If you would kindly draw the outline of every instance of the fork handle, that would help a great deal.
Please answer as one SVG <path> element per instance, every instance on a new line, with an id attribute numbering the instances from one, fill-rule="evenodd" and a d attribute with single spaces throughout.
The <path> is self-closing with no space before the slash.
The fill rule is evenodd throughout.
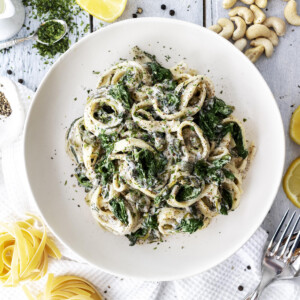
<path id="1" fill-rule="evenodd" d="M 247 295 L 244 299 L 245 300 L 257 300 L 260 296 L 261 293 L 264 289 L 267 286 L 273 281 L 276 275 L 277 274 L 272 274 L 264 269 L 263 270 L 261 280 L 253 292 Z"/>

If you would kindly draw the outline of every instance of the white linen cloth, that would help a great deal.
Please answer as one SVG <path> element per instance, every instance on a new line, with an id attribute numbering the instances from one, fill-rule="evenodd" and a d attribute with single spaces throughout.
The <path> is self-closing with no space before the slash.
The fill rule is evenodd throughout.
<path id="1" fill-rule="evenodd" d="M 145 282 L 132 279 L 120 278 L 103 272 L 97 268 L 81 260 L 72 251 L 57 241 L 64 258 L 58 260 L 49 259 L 49 272 L 59 275 L 69 274 L 81 276 L 92 282 L 106 299 L 111 300 L 167 300 L 171 299 L 186 300 L 229 300 L 242 299 L 259 283 L 261 258 L 264 245 L 267 239 L 267 233 L 260 227 L 247 243 L 237 252 L 221 264 L 208 271 L 196 276 L 181 280 L 168 282 Z M 0 221 L 9 221 L 24 217 L 24 213 L 28 211 L 38 213 L 33 200 L 26 194 L 26 190 L 23 184 L 24 175 L 24 167 L 22 155 L 21 138 L 2 149 L 2 161 L 0 156 Z M 300 282 L 293 281 L 277 282 L 270 286 L 263 295 L 262 300 L 300 300 Z M 7 300 L 21 300 L 26 298 L 21 288 L 5 288 L 0 286 L 0 299 Z M 17 84 L 20 97 L 26 113 L 34 93 L 21 85 Z M 42 290 L 45 284 L 47 276 L 37 282 L 28 283 L 29 289 L 35 294 Z M 241 292 L 239 286 L 244 287 Z"/>

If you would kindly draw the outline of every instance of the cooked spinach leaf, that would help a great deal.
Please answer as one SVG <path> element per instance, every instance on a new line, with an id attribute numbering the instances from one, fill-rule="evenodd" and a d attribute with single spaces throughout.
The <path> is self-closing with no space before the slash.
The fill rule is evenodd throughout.
<path id="1" fill-rule="evenodd" d="M 226 105 L 224 101 L 215 97 L 205 101 L 203 106 L 197 117 L 199 126 L 203 131 L 207 138 L 211 141 L 221 142 L 220 141 L 227 133 L 231 133 L 234 140 L 237 146 L 232 150 L 236 151 L 237 155 L 243 158 L 247 158 L 248 152 L 245 148 L 243 142 L 243 138 L 241 129 L 236 122 L 230 122 L 222 125 L 222 120 L 230 115 L 233 111 L 233 107 Z"/>
<path id="2" fill-rule="evenodd" d="M 79 164 L 77 168 L 75 168 L 75 176 L 77 179 L 79 185 L 85 187 L 85 190 L 86 192 L 92 189 L 93 186 L 91 182 L 87 177 L 85 174 L 85 169 L 83 164 Z"/>
<path id="3" fill-rule="evenodd" d="M 126 109 L 129 111 L 132 105 L 132 101 L 130 95 L 126 86 L 123 82 L 120 82 L 116 85 L 112 86 L 110 90 L 109 91 L 109 95 L 110 95 L 115 99 L 121 102 Z"/>
<path id="4" fill-rule="evenodd" d="M 248 152 L 244 147 L 242 132 L 240 127 L 237 123 L 233 122 L 231 122 L 226 124 L 225 124 L 223 129 L 222 132 L 222 136 L 224 136 L 228 133 L 230 132 L 231 133 L 236 145 L 233 149 L 235 151 L 236 151 L 238 156 L 242 157 L 244 159 L 248 156 Z"/>
<path id="5" fill-rule="evenodd" d="M 145 218 L 141 228 L 140 228 L 136 231 L 130 234 L 126 235 L 130 242 L 130 246 L 134 246 L 138 240 L 144 238 L 148 235 L 151 230 L 155 230 L 158 228 L 157 215 L 153 214 L 155 215 L 149 215 Z"/>
<path id="6" fill-rule="evenodd" d="M 119 197 L 116 197 L 111 200 L 110 201 L 109 203 L 112 209 L 112 211 L 116 218 L 118 218 L 123 224 L 128 225 L 128 217 L 125 204 L 124 199 L 123 199 Z"/>
<path id="7" fill-rule="evenodd" d="M 161 207 L 165 206 L 166 202 L 168 199 L 170 195 L 170 191 L 166 186 L 166 189 L 165 187 L 161 193 L 160 191 L 160 194 L 154 198 L 154 203 L 155 207 Z"/>
<path id="8" fill-rule="evenodd" d="M 228 214 L 228 209 L 229 211 L 232 207 L 233 202 L 231 193 L 227 190 L 225 189 L 221 189 L 222 200 L 221 203 L 220 213 L 226 215 Z"/>
<path id="9" fill-rule="evenodd" d="M 200 127 L 204 133 L 210 141 L 219 141 L 222 133 L 223 127 L 222 120 L 230 115 L 233 111 L 233 107 L 228 105 L 222 100 L 216 97 L 206 100 L 201 110 L 198 115 L 198 123 Z"/>
<path id="10" fill-rule="evenodd" d="M 101 157 L 101 158 L 95 165 L 95 171 L 97 175 L 101 182 L 101 184 L 105 185 L 109 182 L 111 182 L 114 174 L 116 170 L 113 161 L 110 160 L 107 155 L 105 155 Z"/>
<path id="11" fill-rule="evenodd" d="M 201 192 L 201 188 L 197 188 L 190 186 L 186 185 L 182 185 L 184 186 L 181 186 L 176 196 L 176 200 L 179 202 L 187 201 L 196 198 Z"/>
<path id="12" fill-rule="evenodd" d="M 114 147 L 114 143 L 116 142 L 118 137 L 117 133 L 109 134 L 105 134 L 104 130 L 102 130 L 101 134 L 97 137 L 99 137 L 102 148 L 105 149 L 105 150 L 108 155 L 112 151 Z"/>
<path id="13" fill-rule="evenodd" d="M 154 229 L 154 230 L 158 228 L 157 214 L 156 216 L 156 214 L 152 215 L 149 214 L 145 219 L 143 225 L 148 228 L 153 229 Z"/>
<path id="14" fill-rule="evenodd" d="M 97 161 L 94 168 L 98 178 L 100 179 L 101 183 L 101 184 L 105 185 L 113 180 L 112 179 L 112 178 L 116 170 L 114 163 L 108 158 L 110 154 L 114 147 L 115 142 L 116 142 L 118 137 L 117 133 L 109 134 L 105 134 L 103 130 L 99 135 L 98 137 L 100 141 L 102 149 L 106 150 L 105 151 L 105 155 L 104 153 L 101 158 Z"/>
<path id="15" fill-rule="evenodd" d="M 166 113 L 173 113 L 176 111 L 178 111 L 180 103 L 181 102 L 180 95 L 174 92 L 166 92 L 163 97 L 159 97 L 158 100 L 159 101 L 161 110 L 165 112 Z"/>
<path id="16" fill-rule="evenodd" d="M 223 171 L 225 177 L 233 181 L 235 178 L 234 174 L 230 171 L 224 168 L 222 171 Z"/>
<path id="17" fill-rule="evenodd" d="M 175 89 L 178 84 L 175 80 L 170 80 L 166 79 L 162 82 L 163 86 L 163 90 L 166 91 L 174 91 Z"/>
<path id="18" fill-rule="evenodd" d="M 181 143 L 179 139 L 173 139 L 169 145 L 168 149 L 171 155 L 172 155 L 172 160 L 173 158 L 174 163 L 181 161 L 182 152 L 181 149 Z"/>
<path id="19" fill-rule="evenodd" d="M 188 219 L 182 219 L 180 224 L 177 228 L 178 231 L 187 232 L 191 234 L 195 232 L 200 228 L 203 226 L 203 220 L 198 218 L 192 218 Z"/>
<path id="20" fill-rule="evenodd" d="M 136 231 L 130 234 L 124 235 L 129 239 L 130 243 L 129 246 L 134 246 L 137 242 L 139 239 L 144 238 L 146 237 L 149 231 L 149 228 L 143 227 L 141 227 Z"/>
<path id="21" fill-rule="evenodd" d="M 199 179 L 204 180 L 208 183 L 215 182 L 219 184 L 223 181 L 224 175 L 224 169 L 222 169 L 231 159 L 231 155 L 226 155 L 221 158 L 212 162 L 213 163 L 209 163 L 203 160 L 198 161 L 195 165 L 194 169 L 194 173 Z M 226 174 L 228 175 L 228 170 Z"/>
<path id="22" fill-rule="evenodd" d="M 134 150 L 127 155 L 127 159 L 130 163 L 132 167 L 132 174 L 135 179 L 143 186 L 150 187 L 154 186 L 158 181 L 158 175 L 163 172 L 167 163 L 167 159 L 161 154 L 156 154 L 146 149 L 139 149 L 135 148 Z"/>
<path id="23" fill-rule="evenodd" d="M 155 84 L 163 81 L 166 79 L 172 79 L 172 74 L 170 70 L 163 67 L 158 63 L 158 62 L 155 61 L 147 63 L 147 65 L 150 70 L 152 78 L 153 84 Z"/>
<path id="24" fill-rule="evenodd" d="M 212 163 L 212 165 L 216 168 L 221 168 L 231 161 L 231 156 L 229 155 L 224 155 L 224 156 L 217 160 L 214 160 Z"/>

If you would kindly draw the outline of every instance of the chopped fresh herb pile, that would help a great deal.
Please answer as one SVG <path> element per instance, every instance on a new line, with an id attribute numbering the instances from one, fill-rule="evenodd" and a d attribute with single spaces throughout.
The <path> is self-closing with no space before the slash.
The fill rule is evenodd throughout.
<path id="1" fill-rule="evenodd" d="M 65 32 L 65 28 L 64 27 L 61 23 L 54 21 L 49 21 L 42 25 L 37 32 L 38 38 L 38 40 L 49 45 L 51 45 L 56 42 L 63 36 Z"/>
<path id="2" fill-rule="evenodd" d="M 78 25 L 75 21 L 75 17 L 79 15 L 82 10 L 77 4 L 75 0 L 22 0 L 25 7 L 30 7 L 30 12 L 28 16 L 30 18 L 36 19 L 42 23 L 51 20 L 55 19 L 64 20 L 67 24 L 70 32 L 79 36 L 80 32 Z M 58 42 L 53 44 L 49 46 L 36 42 L 33 47 L 37 49 L 39 54 L 43 57 L 47 58 L 51 58 L 55 57 L 58 53 L 64 53 L 70 46 L 71 42 L 69 38 L 69 34 L 68 34 Z M 42 34 L 44 39 L 52 41 L 53 39 L 53 34 L 55 35 L 59 32 L 59 28 L 49 28 L 48 32 Z M 32 28 L 33 32 L 37 29 L 36 28 Z"/>

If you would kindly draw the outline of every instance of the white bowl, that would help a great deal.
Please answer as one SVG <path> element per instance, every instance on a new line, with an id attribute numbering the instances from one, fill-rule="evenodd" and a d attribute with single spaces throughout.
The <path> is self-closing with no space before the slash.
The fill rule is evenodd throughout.
<path id="1" fill-rule="evenodd" d="M 155 18 L 143 18 L 119 22 L 93 33 L 80 41 L 58 60 L 44 79 L 35 96 L 26 122 L 24 149 L 25 161 L 29 186 L 37 204 L 48 225 L 61 240 L 83 258 L 107 272 L 122 276 L 127 276 L 147 280 L 172 280 L 187 277 L 207 270 L 218 264 L 236 252 L 251 236 L 261 224 L 272 204 L 281 180 L 284 161 L 285 144 L 282 120 L 273 95 L 261 75 L 252 63 L 230 43 L 216 34 L 199 26 L 181 21 Z M 256 143 L 257 153 L 243 186 L 244 190 L 239 208 L 227 216 L 219 216 L 212 221 L 208 228 L 193 234 L 178 234 L 168 238 L 162 244 L 148 244 L 131 247 L 125 237 L 116 236 L 100 228 L 93 219 L 89 207 L 84 203 L 84 190 L 77 186 L 75 179 L 70 177 L 74 168 L 64 149 L 64 139 L 67 128 L 75 118 L 82 115 L 88 89 L 95 88 L 98 76 L 91 71 L 103 71 L 121 58 L 130 58 L 130 49 L 136 45 L 157 56 L 158 61 L 169 67 L 173 64 L 185 58 L 190 67 L 198 70 L 198 72 L 210 76 L 215 84 L 217 95 L 236 107 L 235 115 L 241 119 L 246 118 L 245 126 L 248 139 Z"/>

